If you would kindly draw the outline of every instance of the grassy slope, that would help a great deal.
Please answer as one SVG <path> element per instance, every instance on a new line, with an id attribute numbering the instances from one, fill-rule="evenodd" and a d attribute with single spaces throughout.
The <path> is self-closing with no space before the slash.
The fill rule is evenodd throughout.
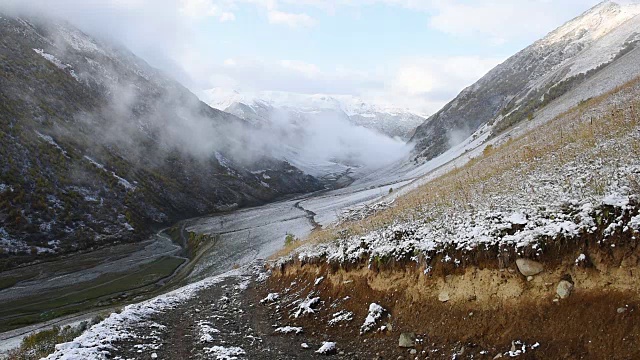
<path id="1" fill-rule="evenodd" d="M 608 173 L 595 171 L 580 184 L 575 184 L 571 178 L 563 178 L 559 169 L 569 163 L 595 161 L 606 163 L 630 162 L 640 154 L 640 143 L 636 139 L 640 116 L 640 79 L 635 79 L 599 97 L 587 101 L 534 130 L 516 138 L 512 138 L 498 146 L 487 148 L 482 155 L 473 159 L 465 165 L 454 169 L 397 199 L 394 206 L 361 221 L 349 222 L 314 232 L 305 242 L 285 250 L 287 254 L 304 245 L 322 243 L 349 236 L 363 235 L 396 223 L 421 218 L 427 221 L 455 212 L 471 211 L 479 207 L 496 208 L 503 207 L 505 203 L 520 196 L 533 206 L 558 200 L 553 193 L 545 193 L 544 189 L 534 189 L 541 184 L 532 176 L 540 174 L 564 183 L 559 186 L 566 195 L 579 198 L 600 197 L 605 194 L 611 179 Z M 637 185 L 639 178 L 629 178 L 630 183 Z"/>

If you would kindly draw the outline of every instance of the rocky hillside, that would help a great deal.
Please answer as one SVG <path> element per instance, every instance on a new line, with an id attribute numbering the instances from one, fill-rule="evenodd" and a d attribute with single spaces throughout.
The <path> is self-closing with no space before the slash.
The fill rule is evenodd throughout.
<path id="1" fill-rule="evenodd" d="M 66 23 L 0 15 L 0 253 L 4 262 L 13 263 L 48 254 L 56 254 L 125 241 L 135 241 L 148 235 L 154 225 L 167 224 L 182 218 L 265 202 L 287 194 L 318 190 L 321 186 L 318 181 L 285 162 L 274 159 L 262 151 L 253 139 L 257 137 L 252 126 L 232 115 L 210 108 L 181 85 L 154 69 L 125 49 L 90 37 Z"/>
<path id="2" fill-rule="evenodd" d="M 406 141 L 411 138 L 417 126 L 424 122 L 425 118 L 408 110 L 373 104 L 349 95 L 325 95 L 321 94 L 311 95 L 282 92 L 265 91 L 253 94 L 214 88 L 204 92 L 203 100 L 213 107 L 233 114 L 245 119 L 264 122 L 269 120 L 278 113 L 287 112 L 294 116 L 301 117 L 320 112 L 332 112 L 335 116 L 346 117 L 352 124 L 374 130 L 393 138 L 397 137 Z"/>
<path id="3" fill-rule="evenodd" d="M 441 154 L 452 146 L 462 141 L 486 124 L 492 125 L 492 133 L 497 134 L 514 125 L 534 117 L 538 111 L 553 102 L 562 101 L 561 97 L 570 91 L 580 88 L 588 80 L 610 67 L 617 67 L 618 76 L 604 80 L 607 88 L 601 90 L 607 91 L 636 76 L 640 70 L 635 61 L 628 56 L 635 51 L 640 37 L 640 5 L 627 3 L 621 5 L 612 1 L 605 1 L 516 54 L 492 70 L 476 83 L 462 91 L 457 97 L 418 128 L 412 139 L 416 144 L 415 153 L 417 158 L 430 159 Z M 593 96 L 585 86 L 584 97 L 573 99 L 576 103 Z"/>

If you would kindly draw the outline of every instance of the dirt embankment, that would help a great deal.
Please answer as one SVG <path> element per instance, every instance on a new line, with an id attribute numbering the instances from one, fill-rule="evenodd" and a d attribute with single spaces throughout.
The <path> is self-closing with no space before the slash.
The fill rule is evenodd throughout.
<path id="1" fill-rule="evenodd" d="M 294 308 L 297 300 L 318 295 L 323 302 L 313 314 L 290 320 L 291 325 L 304 327 L 305 331 L 324 334 L 344 348 L 359 348 L 373 358 L 395 359 L 401 356 L 436 359 L 497 358 L 515 355 L 525 359 L 640 359 L 640 246 L 635 234 L 626 231 L 603 240 L 598 235 L 586 236 L 577 240 L 552 242 L 536 260 L 544 269 L 537 275 L 523 276 L 516 263 L 517 255 L 497 249 L 479 252 L 475 258 L 466 253 L 467 264 L 456 265 L 436 257 L 430 262 L 431 270 L 425 273 L 427 265 L 411 262 L 369 266 L 364 264 L 345 269 L 324 264 L 309 264 L 293 263 L 275 271 L 263 290 L 264 294 L 275 292 L 281 294 L 280 310 Z M 371 303 L 378 303 L 388 311 L 371 333 L 360 335 L 360 329 Z M 401 333 L 416 333 L 417 341 L 413 348 L 398 348 L 398 340 Z M 353 312 L 353 320 L 329 327 L 328 322 L 339 311 Z M 567 298 L 560 298 L 559 293 L 566 296 L 559 287 L 571 290 Z M 325 278 L 315 285 L 320 276 Z"/>

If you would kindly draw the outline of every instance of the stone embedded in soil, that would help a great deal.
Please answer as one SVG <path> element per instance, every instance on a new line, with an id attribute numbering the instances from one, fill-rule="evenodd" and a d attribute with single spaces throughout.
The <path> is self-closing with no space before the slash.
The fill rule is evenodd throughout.
<path id="1" fill-rule="evenodd" d="M 540 263 L 532 260 L 523 258 L 516 259 L 516 264 L 521 274 L 525 276 L 532 276 L 536 275 L 540 273 L 544 270 L 544 266 Z"/>
<path id="2" fill-rule="evenodd" d="M 574 286 L 571 282 L 565 280 L 561 280 L 558 284 L 556 291 L 557 294 L 559 298 L 564 299 L 568 298 L 573 290 Z"/>
<path id="3" fill-rule="evenodd" d="M 617 309 L 617 313 L 620 314 L 624 313 L 628 310 L 627 309 L 626 307 L 621 307 Z"/>
<path id="4" fill-rule="evenodd" d="M 335 342 L 327 342 L 325 341 L 321 347 L 315 352 L 319 354 L 329 355 L 333 355 L 337 353 L 336 344 Z"/>
<path id="5" fill-rule="evenodd" d="M 399 344 L 398 346 L 402 348 L 413 348 L 415 345 L 415 340 L 416 338 L 415 333 L 410 332 L 408 333 L 402 333 L 399 338 Z"/>
<path id="6" fill-rule="evenodd" d="M 438 300 L 441 302 L 446 302 L 450 300 L 450 298 L 448 292 L 444 291 L 442 292 L 440 292 L 438 296 Z"/>

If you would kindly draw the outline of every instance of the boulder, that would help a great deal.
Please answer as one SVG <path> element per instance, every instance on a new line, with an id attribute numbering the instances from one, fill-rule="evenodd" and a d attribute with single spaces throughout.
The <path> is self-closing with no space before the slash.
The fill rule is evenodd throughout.
<path id="1" fill-rule="evenodd" d="M 569 297 L 574 287 L 574 285 L 570 282 L 566 280 L 561 280 L 558 284 L 556 291 L 557 294 L 560 299 L 565 299 Z"/>
<path id="2" fill-rule="evenodd" d="M 450 298 L 448 292 L 444 291 L 441 291 L 438 296 L 438 300 L 441 302 L 446 302 L 450 300 Z"/>
<path id="3" fill-rule="evenodd" d="M 399 338 L 399 347 L 404 348 L 413 348 L 415 345 L 415 340 L 416 338 L 415 333 L 409 332 L 411 333 L 402 333 Z"/>
<path id="4" fill-rule="evenodd" d="M 536 275 L 540 273 L 544 270 L 544 266 L 540 263 L 532 260 L 523 258 L 516 259 L 516 264 L 521 274 L 525 276 L 532 276 Z"/>

